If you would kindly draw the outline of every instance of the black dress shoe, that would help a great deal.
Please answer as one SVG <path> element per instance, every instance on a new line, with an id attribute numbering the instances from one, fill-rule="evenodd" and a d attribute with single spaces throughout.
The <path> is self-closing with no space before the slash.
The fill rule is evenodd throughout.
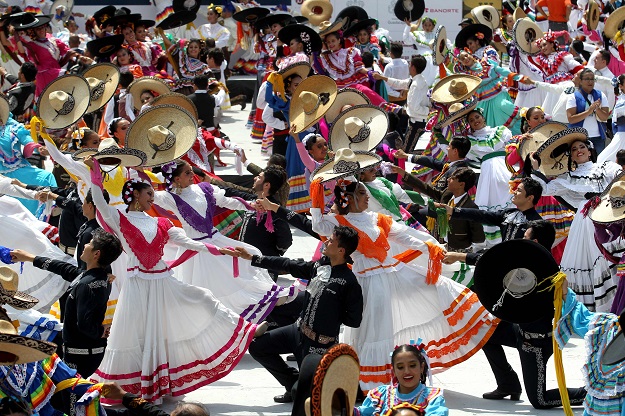
<path id="1" fill-rule="evenodd" d="M 292 362 L 296 362 L 297 360 L 294 354 L 291 354 L 286 357 L 286 359 L 287 361 Z"/>
<path id="2" fill-rule="evenodd" d="M 293 398 L 291 392 L 286 392 L 282 395 L 279 395 L 274 397 L 273 400 L 278 403 L 289 403 L 293 402 Z"/>
<path id="3" fill-rule="evenodd" d="M 507 392 L 498 388 L 491 392 L 484 393 L 483 396 L 484 399 L 495 400 L 501 400 L 507 397 L 508 396 L 510 396 L 510 400 L 516 401 L 520 400 L 520 392 Z"/>

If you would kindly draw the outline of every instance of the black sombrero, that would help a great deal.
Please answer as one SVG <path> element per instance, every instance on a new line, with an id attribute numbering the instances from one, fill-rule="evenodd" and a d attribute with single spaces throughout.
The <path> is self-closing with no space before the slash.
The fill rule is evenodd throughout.
<path id="1" fill-rule="evenodd" d="M 120 35 L 106 36 L 92 40 L 87 43 L 87 49 L 93 57 L 107 58 L 109 57 L 122 47 L 124 40 L 124 35 L 118 34 Z"/>
<path id="2" fill-rule="evenodd" d="M 367 19 L 361 20 L 353 24 L 346 29 L 343 34 L 345 38 L 346 37 L 356 36 L 360 30 L 369 28 L 377 23 L 376 19 L 369 18 Z"/>
<path id="3" fill-rule="evenodd" d="M 491 41 L 492 37 L 492 29 L 485 25 L 481 24 L 472 24 L 461 29 L 456 37 L 455 42 L 455 46 L 461 49 L 467 47 L 467 40 L 469 37 L 476 36 L 481 33 L 484 37 L 483 41 L 487 44 Z"/>
<path id="4" fill-rule="evenodd" d="M 411 22 L 417 20 L 422 17 L 425 11 L 425 4 L 424 0 L 397 0 L 394 7 L 394 13 L 397 18 L 402 22 L 408 18 Z"/>
<path id="5" fill-rule="evenodd" d="M 197 17 L 196 13 L 188 11 L 179 11 L 170 14 L 157 25 L 157 28 L 164 30 L 172 29 L 186 25 L 194 21 Z"/>
<path id="6" fill-rule="evenodd" d="M 24 30 L 37 28 L 50 23 L 51 19 L 50 15 L 35 15 L 31 13 L 26 13 L 14 19 L 11 19 L 11 24 L 14 26 L 15 30 Z"/>
<path id="7" fill-rule="evenodd" d="M 197 13 L 201 5 L 201 0 L 173 0 L 172 4 L 172 8 L 174 12 L 183 11 L 189 11 L 193 13 Z"/>
<path id="8" fill-rule="evenodd" d="M 263 17 L 258 19 L 254 24 L 256 28 L 261 28 L 270 27 L 274 24 L 277 23 L 284 27 L 288 24 L 287 23 L 294 17 L 291 14 L 282 12 L 280 13 L 275 13 L 269 14 Z"/>
<path id="9" fill-rule="evenodd" d="M 353 24 L 358 21 L 364 20 L 369 18 L 368 14 L 364 8 L 357 6 L 348 6 L 340 11 L 336 17 L 335 22 L 344 18 L 346 19 L 344 26 L 346 28 L 350 27 Z"/>
<path id="10" fill-rule="evenodd" d="M 243 23 L 253 24 L 255 25 L 258 20 L 266 16 L 270 13 L 270 9 L 263 7 L 250 7 L 252 8 L 247 8 L 233 14 L 232 18 L 237 21 Z"/>
<path id="11" fill-rule="evenodd" d="M 305 46 L 305 50 L 309 55 L 313 52 L 319 52 L 322 48 L 322 42 L 321 38 L 317 32 L 309 26 L 301 24 L 291 24 L 293 25 L 288 25 L 282 28 L 278 34 L 280 41 L 286 45 L 288 45 L 292 39 L 297 37 L 301 38 Z"/>
<path id="12" fill-rule="evenodd" d="M 93 17 L 98 25 L 101 25 L 109 19 L 113 17 L 115 15 L 116 7 L 112 5 L 110 5 L 96 11 L 93 15 Z"/>

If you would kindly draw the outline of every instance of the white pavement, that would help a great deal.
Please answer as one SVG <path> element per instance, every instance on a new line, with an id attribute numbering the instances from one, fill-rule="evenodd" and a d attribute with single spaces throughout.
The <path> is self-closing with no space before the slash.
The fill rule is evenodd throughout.
<path id="1" fill-rule="evenodd" d="M 273 402 L 273 397 L 284 392 L 282 386 L 247 353 L 236 368 L 223 379 L 180 398 L 165 397 L 163 408 L 170 412 L 179 400 L 199 402 L 205 404 L 212 415 L 290 415 L 291 404 L 280 404 Z M 486 414 L 494 416 L 515 414 L 524 415 L 557 415 L 563 412 L 561 408 L 549 410 L 537 410 L 532 407 L 524 392 L 519 402 L 507 400 L 497 401 L 483 400 L 481 394 L 496 389 L 494 377 L 483 353 L 478 351 L 472 358 L 442 373 L 434 374 L 434 385 L 445 390 L 444 395 L 452 416 Z M 249 111 L 249 104 L 245 111 L 239 111 L 239 105 L 225 113 L 221 128 L 233 141 L 244 149 L 249 159 L 260 166 L 265 166 L 267 157 L 261 155 L 259 144 L 252 143 L 249 136 L 250 131 L 244 127 Z M 568 387 L 583 387 L 581 368 L 584 363 L 585 352 L 582 339 L 573 339 L 562 355 Z M 317 245 L 317 241 L 298 230 L 293 229 L 294 243 L 285 255 L 290 258 L 302 258 L 309 259 Z M 217 174 L 236 174 L 233 166 L 234 156 L 230 151 L 221 151 L 221 159 L 230 165 L 225 168 L 217 168 Z M 509 361 L 521 378 L 521 368 L 518 354 L 515 349 L 505 348 Z M 552 358 L 548 363 L 547 388 L 558 388 Z M 581 416 L 583 408 L 575 406 L 574 413 Z"/>

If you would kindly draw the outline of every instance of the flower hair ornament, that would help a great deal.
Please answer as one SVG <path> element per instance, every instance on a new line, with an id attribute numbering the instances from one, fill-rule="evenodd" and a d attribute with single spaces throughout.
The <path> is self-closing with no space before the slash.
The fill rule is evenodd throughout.
<path id="1" fill-rule="evenodd" d="M 420 337 L 416 341 L 411 339 L 407 345 L 413 346 L 420 352 L 424 359 L 427 366 L 427 377 L 429 385 L 433 385 L 432 381 L 432 377 L 430 361 L 429 357 L 425 348 L 425 345 Z M 397 345 L 394 349 L 395 350 L 401 346 Z M 393 352 L 389 353 L 392 357 Z"/>
<path id="2" fill-rule="evenodd" d="M 530 108 L 535 108 L 539 110 L 544 112 L 543 108 L 540 106 L 534 106 L 530 107 L 525 107 L 521 108 L 520 113 L 519 113 L 521 117 L 527 120 L 527 114 Z"/>
<path id="3" fill-rule="evenodd" d="M 558 37 L 557 34 L 550 30 L 545 33 L 543 37 L 538 39 L 535 41 L 536 45 L 540 48 L 542 41 L 545 41 L 550 42 L 554 44 L 554 48 L 557 52 L 559 49 L 559 44 L 557 40 Z"/>
<path id="4" fill-rule="evenodd" d="M 223 10 L 222 6 L 217 6 L 212 3 L 208 6 L 207 7 L 207 11 L 214 10 L 212 11 L 216 12 L 220 17 L 223 11 Z"/>
<path id="5" fill-rule="evenodd" d="M 427 21 L 428 19 L 435 27 L 437 23 L 437 21 L 435 18 L 429 17 L 425 16 L 427 17 L 423 17 L 423 22 Z"/>
<path id="6" fill-rule="evenodd" d="M 302 31 L 300 34 L 300 39 L 301 39 L 304 46 L 304 53 L 309 56 L 312 55 L 312 45 L 310 35 L 306 32 Z"/>
<path id="7" fill-rule="evenodd" d="M 113 126 L 114 125 L 115 125 L 120 121 L 124 119 L 123 117 L 117 117 L 111 120 L 111 121 L 108 125 L 107 131 L 110 137 L 114 137 L 114 133 L 115 133 L 112 128 Z"/>
<path id="8" fill-rule="evenodd" d="M 317 137 L 322 137 L 322 136 L 315 133 L 308 133 L 301 141 L 301 143 L 306 147 L 309 140 L 314 139 L 316 142 Z"/>
<path id="9" fill-rule="evenodd" d="M 161 171 L 163 176 L 165 180 L 167 190 L 170 191 L 172 190 L 174 186 L 173 177 L 173 172 L 176 170 L 177 166 L 177 162 L 175 161 L 171 161 L 161 166 Z"/>
<path id="10" fill-rule="evenodd" d="M 80 150 L 81 146 L 80 143 L 84 137 L 85 131 L 88 129 L 84 127 L 80 127 L 72 132 L 71 134 L 72 142 L 72 148 L 77 149 L 75 150 Z"/>
<path id="11" fill-rule="evenodd" d="M 486 37 L 485 36 L 482 32 L 477 32 L 476 34 L 475 32 L 475 37 L 480 40 L 482 40 Z"/>
<path id="12" fill-rule="evenodd" d="M 353 183 L 353 181 L 348 179 L 339 179 L 336 183 L 336 184 L 340 189 L 340 200 L 335 202 L 342 208 L 346 208 L 349 204 L 347 196 L 351 194 L 347 191 L 347 187 Z"/>
<path id="13" fill-rule="evenodd" d="M 614 76 L 616 77 L 613 77 L 611 81 L 613 88 L 617 88 L 620 84 L 619 85 L 618 77 Z"/>
<path id="14" fill-rule="evenodd" d="M 133 198 L 133 193 L 136 188 L 136 185 L 140 183 L 144 183 L 145 182 L 139 179 L 131 179 L 126 183 L 124 191 L 122 195 L 122 199 L 125 204 L 129 205 Z"/>

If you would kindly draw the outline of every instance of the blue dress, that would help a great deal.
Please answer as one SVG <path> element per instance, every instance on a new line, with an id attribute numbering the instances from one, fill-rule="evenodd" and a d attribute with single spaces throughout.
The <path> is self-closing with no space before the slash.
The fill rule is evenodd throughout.
<path id="1" fill-rule="evenodd" d="M 361 406 L 354 408 L 354 416 L 378 416 L 384 414 L 393 407 L 405 402 L 424 407 L 426 411 L 426 416 L 446 416 L 450 413 L 446 405 L 441 388 L 428 387 L 420 383 L 415 390 L 407 394 L 400 394 L 396 385 L 386 385 L 380 386 L 370 391 Z"/>

